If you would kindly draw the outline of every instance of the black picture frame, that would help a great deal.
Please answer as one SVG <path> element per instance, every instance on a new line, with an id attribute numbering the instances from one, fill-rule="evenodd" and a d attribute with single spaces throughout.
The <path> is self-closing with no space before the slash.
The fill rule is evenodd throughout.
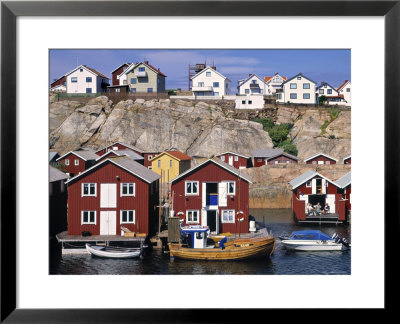
<path id="1" fill-rule="evenodd" d="M 185 323 L 202 321 L 223 322 L 240 318 L 243 310 L 218 309 L 205 317 L 204 310 L 170 309 L 102 309 L 16 309 L 16 276 L 16 189 L 16 60 L 16 19 L 20 16 L 384 16 L 385 22 L 385 180 L 385 309 L 391 309 L 390 291 L 395 289 L 392 280 L 396 281 L 393 267 L 387 267 L 389 242 L 390 238 L 397 237 L 399 229 L 399 211 L 390 212 L 399 200 L 399 149 L 400 71 L 400 0 L 390 1 L 325 1 L 321 0 L 309 1 L 262 0 L 258 1 L 115 1 L 94 2 L 79 1 L 1 1 L 1 170 L 1 296 L 1 322 L 10 323 L 85 323 L 93 322 L 108 323 L 180 322 Z M 253 316 L 260 316 L 261 310 L 254 311 Z"/>

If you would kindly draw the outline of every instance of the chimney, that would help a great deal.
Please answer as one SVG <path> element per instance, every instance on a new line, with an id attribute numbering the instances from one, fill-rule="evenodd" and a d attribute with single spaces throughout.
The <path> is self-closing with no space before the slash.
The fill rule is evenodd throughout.
<path id="1" fill-rule="evenodd" d="M 150 63 L 148 61 L 144 61 L 144 63 L 148 65 Z"/>
<path id="2" fill-rule="evenodd" d="M 160 72 L 160 68 L 158 68 L 159 73 Z"/>
<path id="3" fill-rule="evenodd" d="M 253 74 L 249 74 L 249 78 L 251 75 Z"/>

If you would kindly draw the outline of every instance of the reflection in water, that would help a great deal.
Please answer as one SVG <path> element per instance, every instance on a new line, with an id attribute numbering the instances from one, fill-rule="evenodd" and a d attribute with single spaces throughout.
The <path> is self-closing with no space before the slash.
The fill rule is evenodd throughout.
<path id="1" fill-rule="evenodd" d="M 168 274 L 208 275 L 215 274 L 261 274 L 265 275 L 276 274 L 351 274 L 351 251 L 294 252 L 285 250 L 277 239 L 274 255 L 269 258 L 255 260 L 235 261 L 195 261 L 175 259 L 171 261 L 168 254 L 160 250 L 154 250 L 144 260 L 136 259 L 102 259 L 93 257 L 89 255 L 78 255 L 64 256 L 60 258 L 51 256 L 50 270 L 51 274 L 159 274 L 163 275 Z M 320 229 L 331 236 L 336 232 L 351 243 L 350 226 L 297 226 L 293 220 L 291 209 L 251 209 L 250 213 L 258 223 L 262 223 L 271 228 L 275 237 L 297 230 L 312 229 Z"/>

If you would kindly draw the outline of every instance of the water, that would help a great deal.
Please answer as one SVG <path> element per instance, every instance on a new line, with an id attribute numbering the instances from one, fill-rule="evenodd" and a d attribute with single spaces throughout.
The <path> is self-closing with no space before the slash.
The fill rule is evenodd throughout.
<path id="1" fill-rule="evenodd" d="M 154 249 L 144 260 L 136 259 L 101 259 L 86 255 L 51 256 L 50 269 L 51 274 L 104 274 L 108 275 L 115 274 L 152 274 L 159 274 L 163 275 L 170 274 L 206 275 L 213 274 L 254 274 L 258 275 L 287 274 L 299 275 L 324 274 L 347 275 L 351 274 L 351 250 L 345 251 L 297 252 L 284 250 L 278 238 L 274 254 L 269 258 L 255 260 L 233 261 L 211 261 L 169 260 L 169 254 Z M 254 216 L 257 222 L 263 222 L 271 228 L 275 237 L 285 233 L 290 234 L 293 230 L 318 229 L 330 235 L 337 233 L 351 242 L 350 226 L 330 225 L 298 226 L 293 222 L 291 209 L 251 209 L 250 214 Z"/>

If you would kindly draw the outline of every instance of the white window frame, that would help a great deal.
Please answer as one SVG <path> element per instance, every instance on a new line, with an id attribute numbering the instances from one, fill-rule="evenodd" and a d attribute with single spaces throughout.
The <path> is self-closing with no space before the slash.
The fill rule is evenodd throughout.
<path id="1" fill-rule="evenodd" d="M 187 210 L 186 213 L 186 223 L 189 224 L 195 224 L 199 223 L 199 210 Z M 194 213 L 196 213 L 196 218 L 197 220 L 191 220 L 190 222 L 189 217 L 189 212 L 193 213 L 192 214 L 192 219 L 194 218 Z"/>
<path id="2" fill-rule="evenodd" d="M 311 188 L 312 184 L 312 180 L 308 180 L 307 182 L 306 180 L 306 186 L 307 188 Z"/>
<path id="3" fill-rule="evenodd" d="M 222 161 L 225 161 L 225 156 L 222 156 L 220 157 Z"/>
<path id="4" fill-rule="evenodd" d="M 290 89 L 297 89 L 297 83 L 290 83 Z"/>
<path id="5" fill-rule="evenodd" d="M 152 155 L 148 155 L 148 160 L 151 160 L 152 159 Z"/>
<path id="6" fill-rule="evenodd" d="M 90 210 L 82 210 L 81 213 L 81 225 L 96 225 L 97 223 L 97 215 L 96 211 Z M 88 222 L 84 222 L 84 212 L 88 212 L 89 213 L 88 216 Z M 90 213 L 93 212 L 94 214 L 94 222 L 90 222 Z"/>
<path id="7" fill-rule="evenodd" d="M 74 159 L 74 164 L 75 166 L 79 166 L 79 159 Z"/>
<path id="8" fill-rule="evenodd" d="M 227 195 L 235 195 L 236 193 L 236 182 L 234 181 L 228 181 L 226 182 L 227 184 Z M 234 184 L 234 189 L 233 193 L 230 193 L 229 190 L 229 184 L 232 183 Z"/>
<path id="9" fill-rule="evenodd" d="M 120 210 L 120 224 L 135 224 L 136 218 L 136 214 L 135 210 Z M 129 221 L 129 213 L 127 215 L 127 220 L 128 221 L 124 222 L 122 216 L 123 216 L 123 212 L 129 212 L 133 212 L 133 221 Z"/>
<path id="10" fill-rule="evenodd" d="M 326 161 L 326 164 L 329 165 L 330 165 L 330 161 Z"/>
<path id="11" fill-rule="evenodd" d="M 81 192 L 81 197 L 97 197 L 97 183 L 82 183 Z M 88 194 L 84 194 L 84 187 L 85 185 L 89 185 L 89 191 L 88 189 L 89 193 Z M 94 184 L 94 188 L 95 190 L 94 194 L 90 194 L 90 185 L 93 184 Z"/>
<path id="12" fill-rule="evenodd" d="M 64 162 L 66 166 L 69 166 L 69 159 L 65 159 Z"/>
<path id="13" fill-rule="evenodd" d="M 237 163 L 238 159 L 238 156 L 235 155 L 234 157 L 234 161 L 236 161 Z"/>
<path id="14" fill-rule="evenodd" d="M 120 184 L 120 194 L 121 198 L 123 196 L 135 196 L 136 190 L 136 184 L 131 182 L 128 183 L 126 182 Z M 133 194 L 128 194 L 130 193 L 124 194 L 123 193 L 123 187 L 124 185 L 128 185 L 127 188 L 129 193 L 129 184 L 133 184 Z"/>
<path id="15" fill-rule="evenodd" d="M 209 71 L 206 72 L 206 77 L 211 77 L 211 72 Z"/>
<path id="16" fill-rule="evenodd" d="M 198 196 L 199 194 L 199 181 L 185 181 L 185 196 Z M 187 190 L 187 183 L 197 183 L 197 193 L 188 193 Z M 193 192 L 193 185 L 191 185 L 191 188 Z"/>
<path id="17" fill-rule="evenodd" d="M 235 210 L 231 209 L 222 209 L 221 212 L 221 223 L 235 223 Z M 233 220 L 229 220 L 229 212 L 233 212 Z M 224 213 L 228 213 L 227 216 L 228 216 L 227 220 L 224 220 Z"/>

